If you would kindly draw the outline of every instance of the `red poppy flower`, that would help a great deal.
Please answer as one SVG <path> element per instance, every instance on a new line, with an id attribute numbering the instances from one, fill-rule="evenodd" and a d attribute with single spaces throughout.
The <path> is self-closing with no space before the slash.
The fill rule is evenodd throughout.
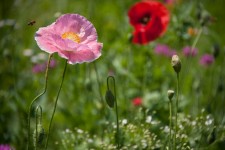
<path id="1" fill-rule="evenodd" d="M 165 32 L 169 22 L 170 17 L 169 12 L 165 6 L 161 3 L 156 1 L 150 0 L 146 0 L 137 3 L 132 6 L 129 11 L 128 14 L 130 20 L 130 24 L 136 29 L 133 33 L 133 37 L 132 42 L 134 43 L 145 44 L 149 42 L 154 40 L 160 36 Z"/>
<path id="2" fill-rule="evenodd" d="M 132 102 L 134 106 L 141 106 L 142 104 L 142 99 L 139 97 L 137 97 L 133 99 Z"/>

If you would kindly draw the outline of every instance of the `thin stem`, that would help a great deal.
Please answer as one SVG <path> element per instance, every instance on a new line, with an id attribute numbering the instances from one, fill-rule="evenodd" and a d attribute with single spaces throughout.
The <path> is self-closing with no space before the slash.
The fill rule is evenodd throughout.
<path id="1" fill-rule="evenodd" d="M 115 105 L 116 105 L 116 118 L 117 118 L 117 142 L 118 142 L 117 144 L 117 149 L 119 149 L 120 144 L 119 144 L 120 138 L 119 137 L 121 137 L 119 136 L 119 119 L 118 119 L 118 106 L 117 106 L 117 101 L 115 97 Z M 116 96 L 115 96 L 116 97 Z"/>
<path id="2" fill-rule="evenodd" d="M 176 150 L 176 136 L 178 128 L 177 124 L 178 112 L 178 107 L 179 93 L 179 73 L 177 73 L 177 87 L 176 100 L 176 109 L 175 116 L 176 114 L 175 125 L 175 136 L 174 134 L 175 138 L 174 136 L 174 142 L 175 148 Z"/>
<path id="3" fill-rule="evenodd" d="M 191 50 L 191 57 L 193 53 L 193 49 L 196 47 L 197 43 L 199 40 L 203 30 L 203 28 L 200 28 L 196 37 L 192 45 Z"/>
<path id="4" fill-rule="evenodd" d="M 116 116 L 117 128 L 117 132 L 116 136 L 117 140 L 116 139 L 117 143 L 117 149 L 119 149 L 120 145 L 119 140 L 120 142 L 119 133 L 119 121 L 118 112 L 118 108 L 116 96 L 116 90 L 115 86 L 116 88 L 115 79 L 113 76 L 108 76 L 107 81 L 107 87 L 109 91 L 109 79 L 112 78 L 114 87 L 114 95 L 115 99 L 116 111 Z"/>
<path id="5" fill-rule="evenodd" d="M 170 123 L 169 124 L 170 128 L 169 135 L 169 149 L 171 150 L 172 148 L 171 139 L 172 141 L 172 136 L 171 132 L 172 128 L 172 102 L 170 99 L 169 103 L 169 107 L 170 115 L 169 119 Z"/>
<path id="6" fill-rule="evenodd" d="M 100 89 L 101 85 L 98 72 L 96 65 L 95 61 L 94 63 L 93 61 L 94 67 L 94 68 L 96 75 L 98 86 L 99 93 L 102 105 L 101 109 L 100 110 L 100 114 L 101 112 L 102 116 L 106 116 L 103 114 L 105 113 L 104 109 L 105 109 L 104 105 L 104 101 L 103 96 L 101 91 L 101 87 Z M 105 126 L 106 125 L 102 124 L 102 129 L 103 127 L 102 132 L 101 139 L 103 142 L 104 138 L 104 134 Z"/>
<path id="7" fill-rule="evenodd" d="M 47 141 L 46 140 L 45 150 L 47 149 L 48 143 L 50 132 L 51 127 L 55 112 L 57 105 L 58 100 L 60 92 L 61 92 L 62 87 L 65 75 L 67 66 L 67 62 L 66 60 L 65 65 L 62 77 L 61 83 L 56 97 L 55 102 L 54 108 L 53 111 L 51 118 L 50 123 L 48 130 Z"/>
<path id="8" fill-rule="evenodd" d="M 27 150 L 29 149 L 30 137 L 30 115 L 32 106 L 37 99 L 38 101 L 38 97 L 39 99 L 44 93 L 45 95 L 45 93 L 47 89 L 48 74 L 49 67 L 51 59 L 51 58 L 53 55 L 54 54 L 49 54 L 48 61 L 45 74 L 45 84 L 43 92 L 41 93 L 33 99 L 29 107 L 28 118 L 28 133 L 27 137 L 28 135 Z"/>
<path id="9" fill-rule="evenodd" d="M 94 67 L 94 68 L 96 75 L 98 86 L 98 91 L 99 89 L 100 98 L 103 105 L 104 103 L 103 95 L 100 88 L 101 86 L 98 72 L 96 65 L 95 61 L 94 63 L 93 61 Z"/>
<path id="10" fill-rule="evenodd" d="M 42 121 L 42 107 L 39 105 L 38 105 L 35 112 L 36 112 L 36 129 L 35 133 L 36 131 L 35 137 L 36 135 L 36 139 L 35 143 L 36 141 L 35 146 L 35 150 L 37 149 L 38 143 L 38 126 L 37 128 L 38 124 L 40 124 Z M 40 110 L 40 117 L 38 117 L 38 114 L 37 116 L 39 108 Z"/>

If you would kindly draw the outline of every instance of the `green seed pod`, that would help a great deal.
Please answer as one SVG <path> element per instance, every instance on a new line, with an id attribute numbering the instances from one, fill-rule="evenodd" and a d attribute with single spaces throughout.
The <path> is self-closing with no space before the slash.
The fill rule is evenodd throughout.
<path id="1" fill-rule="evenodd" d="M 111 91 L 112 90 L 107 90 L 105 97 L 107 103 L 110 108 L 113 108 L 114 106 L 115 98 Z"/>
<path id="2" fill-rule="evenodd" d="M 34 147 L 36 144 L 37 147 L 41 147 L 41 145 L 43 145 L 45 135 L 45 131 L 43 127 L 42 128 L 42 124 L 38 124 L 37 127 L 37 146 L 36 143 L 36 128 L 34 131 L 33 137 Z"/>
<path id="3" fill-rule="evenodd" d="M 168 92 L 167 92 L 169 100 L 171 101 L 173 97 L 175 92 L 172 90 L 168 90 Z"/>
<path id="4" fill-rule="evenodd" d="M 181 69 L 181 62 L 179 58 L 179 56 L 175 55 L 173 55 L 172 58 L 171 62 L 172 66 L 177 74 L 178 73 L 179 73 Z"/>

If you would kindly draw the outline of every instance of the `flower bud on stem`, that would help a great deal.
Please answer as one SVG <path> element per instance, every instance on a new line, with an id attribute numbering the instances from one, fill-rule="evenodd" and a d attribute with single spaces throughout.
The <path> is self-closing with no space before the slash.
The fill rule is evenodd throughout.
<path id="1" fill-rule="evenodd" d="M 106 101 L 109 106 L 109 107 L 113 108 L 114 106 L 114 101 L 115 103 L 116 112 L 117 130 L 116 134 L 115 138 L 116 136 L 117 149 L 119 150 L 120 148 L 120 139 L 119 126 L 118 111 L 116 96 L 116 89 L 115 78 L 112 76 L 108 76 L 107 79 L 107 88 L 106 97 Z M 112 93 L 109 87 L 109 80 L 111 77 L 113 81 L 114 91 L 114 96 Z"/>
<path id="2" fill-rule="evenodd" d="M 168 90 L 167 94 L 168 92 L 169 104 L 169 110 L 170 114 L 169 119 L 169 127 L 170 125 L 169 129 L 170 127 L 169 136 L 169 150 L 172 150 L 173 148 L 173 144 L 171 143 L 172 139 L 172 133 L 171 135 L 172 125 L 172 99 L 174 95 L 174 91 L 172 90 Z"/>
<path id="3" fill-rule="evenodd" d="M 43 92 L 41 93 L 33 99 L 29 107 L 28 116 L 28 133 L 27 137 L 28 135 L 27 144 L 27 150 L 29 149 L 30 139 L 30 115 L 32 107 L 34 103 L 34 101 L 35 103 L 37 99 L 38 101 L 38 97 L 39 98 L 43 95 L 44 95 L 47 89 L 48 74 L 49 67 L 51 59 L 51 58 L 53 55 L 54 54 L 49 54 L 48 62 L 47 65 L 45 75 L 45 84 Z"/>
<path id="4" fill-rule="evenodd" d="M 38 105 L 35 112 L 36 118 L 36 128 L 34 132 L 33 139 L 35 150 L 38 148 L 36 147 L 40 147 L 44 139 L 45 133 L 44 128 L 42 126 L 42 107 L 39 105 Z"/>
<path id="5" fill-rule="evenodd" d="M 176 105 L 175 109 L 176 107 L 175 114 L 175 129 L 174 142 L 175 150 L 176 148 L 176 140 L 177 128 L 178 130 L 177 125 L 178 112 L 178 108 L 179 92 L 179 74 L 181 70 L 181 62 L 178 56 L 177 55 L 173 55 L 172 58 L 171 62 L 172 66 L 173 67 L 175 72 L 176 72 L 177 78 L 177 86 L 176 101 Z"/>

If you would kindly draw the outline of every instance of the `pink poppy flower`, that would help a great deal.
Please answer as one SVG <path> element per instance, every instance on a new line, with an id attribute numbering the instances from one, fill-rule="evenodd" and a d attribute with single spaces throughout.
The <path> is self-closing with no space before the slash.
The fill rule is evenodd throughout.
<path id="1" fill-rule="evenodd" d="M 67 59 L 69 64 L 73 64 L 87 62 L 91 62 L 100 57 L 101 55 L 101 50 L 103 46 L 103 44 L 97 42 L 97 38 L 98 38 L 96 30 L 91 22 L 90 22 L 84 17 L 77 14 L 65 14 L 58 18 L 55 22 L 50 25 L 46 27 L 38 28 L 40 29 L 36 32 L 35 39 L 39 47 L 44 51 L 48 53 L 57 53 L 63 58 Z"/>

